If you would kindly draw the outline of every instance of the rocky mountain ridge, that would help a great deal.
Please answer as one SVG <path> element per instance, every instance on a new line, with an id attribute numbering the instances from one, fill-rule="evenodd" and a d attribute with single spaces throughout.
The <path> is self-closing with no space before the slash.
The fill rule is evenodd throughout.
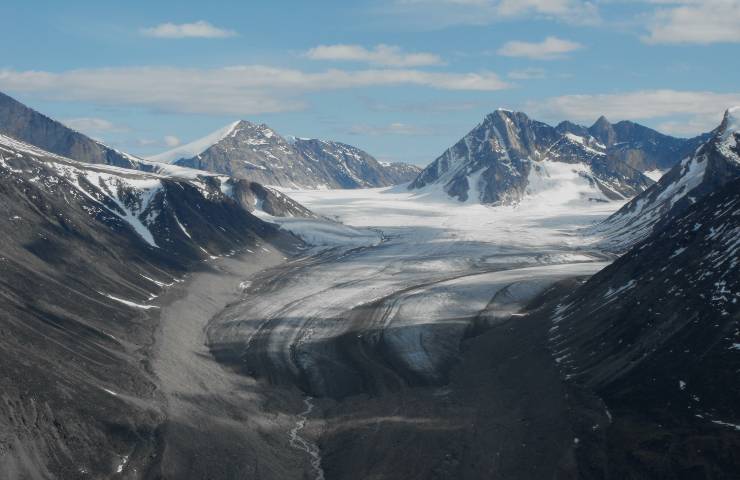
<path id="1" fill-rule="evenodd" d="M 338 142 L 309 139 L 283 137 L 264 124 L 257 124 L 242 120 L 229 125 L 201 139 L 161 154 L 149 158 L 153 161 L 162 162 L 244 178 L 264 184 L 295 188 L 364 188 L 388 186 L 409 181 L 421 170 L 407 164 L 383 165 L 366 152 L 356 147 Z"/>
<path id="2" fill-rule="evenodd" d="M 467 135 L 428 166 L 410 185 L 410 189 L 440 189 L 449 196 L 460 201 L 470 201 L 493 205 L 517 203 L 530 193 L 539 178 L 551 177 L 549 170 L 563 164 L 574 165 L 570 176 L 590 185 L 592 191 L 583 197 L 584 201 L 605 201 L 631 198 L 650 186 L 653 182 L 639 171 L 608 154 L 608 147 L 591 135 L 574 126 L 556 128 L 531 119 L 524 113 L 499 109 L 489 115 Z"/>
<path id="3" fill-rule="evenodd" d="M 657 182 L 644 192 L 633 199 L 601 224 L 595 227 L 591 232 L 604 237 L 603 245 L 611 250 L 622 251 L 647 236 L 658 226 L 684 210 L 704 196 L 720 188 L 728 182 L 740 176 L 740 158 L 738 147 L 738 138 L 740 134 L 740 108 L 736 107 L 727 111 L 721 124 L 709 135 L 707 140 L 676 165 Z"/>

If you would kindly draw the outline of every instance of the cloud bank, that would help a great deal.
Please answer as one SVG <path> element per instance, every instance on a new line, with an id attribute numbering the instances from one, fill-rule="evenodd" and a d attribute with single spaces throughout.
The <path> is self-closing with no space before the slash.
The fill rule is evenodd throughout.
<path id="1" fill-rule="evenodd" d="M 371 69 L 350 71 L 335 69 L 313 72 L 257 65 L 246 65 L 211 69 L 170 67 L 130 67 L 69 70 L 64 72 L 0 70 L 0 90 L 38 94 L 46 99 L 87 102 L 97 104 L 139 106 L 159 112 L 248 115 L 300 110 L 306 107 L 305 93 L 371 87 L 393 87 L 414 86 L 445 90 L 472 91 L 494 91 L 509 88 L 509 84 L 493 72 L 467 73 L 428 72 L 412 69 Z"/>
<path id="2" fill-rule="evenodd" d="M 169 22 L 160 24 L 153 27 L 143 28 L 140 30 L 141 34 L 148 37 L 170 39 L 199 38 L 222 38 L 233 37 L 238 35 L 235 31 L 217 27 L 206 21 L 198 21 L 193 23 L 174 24 Z"/>
<path id="3" fill-rule="evenodd" d="M 528 102 L 524 108 L 533 115 L 555 121 L 565 119 L 589 124 L 597 119 L 600 115 L 604 115 L 612 121 L 627 120 L 648 120 L 680 116 L 680 120 L 667 120 L 660 125 L 664 132 L 680 135 L 693 135 L 711 130 L 719 124 L 726 109 L 735 105 L 740 105 L 740 93 L 720 93 L 708 91 L 684 91 L 661 89 L 609 94 L 568 95 L 553 97 L 548 99 Z"/>
<path id="4" fill-rule="evenodd" d="M 306 51 L 305 57 L 315 60 L 345 61 L 360 62 L 381 66 L 400 67 L 414 67 L 439 65 L 445 64 L 439 56 L 431 53 L 404 53 L 400 47 L 390 45 L 380 44 L 371 49 L 356 45 L 338 44 L 334 45 L 321 45 Z"/>
<path id="5" fill-rule="evenodd" d="M 584 48 L 580 43 L 558 38 L 550 35 L 541 42 L 509 41 L 496 51 L 500 55 L 511 57 L 523 57 L 538 60 L 551 60 L 563 58 L 569 53 Z"/>

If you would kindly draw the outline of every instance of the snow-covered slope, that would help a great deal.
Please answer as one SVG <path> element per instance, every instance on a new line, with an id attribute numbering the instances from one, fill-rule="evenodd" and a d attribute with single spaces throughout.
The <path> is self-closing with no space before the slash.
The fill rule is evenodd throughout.
<path id="1" fill-rule="evenodd" d="M 523 113 L 499 109 L 485 118 L 483 122 L 431 164 L 410 184 L 409 189 L 440 189 L 450 196 L 459 200 L 495 204 L 517 203 L 533 192 L 540 190 L 543 178 L 550 178 L 546 183 L 553 184 L 548 171 L 559 171 L 558 176 L 588 184 L 588 188 L 582 189 L 580 197 L 587 201 L 620 200 L 628 199 L 646 189 L 652 181 L 623 162 L 614 160 L 607 155 L 607 147 L 587 132 L 562 131 L 538 121 L 531 120 Z"/>
<path id="2" fill-rule="evenodd" d="M 699 199 L 740 175 L 740 158 L 738 154 L 738 119 L 740 109 L 736 107 L 726 111 L 723 122 L 712 134 L 708 140 L 674 167 L 649 189 L 635 198 L 604 222 L 593 229 L 593 233 L 605 236 L 604 244 L 609 248 L 615 250 L 623 250 L 649 235 L 655 226 L 688 207 Z"/>
<path id="3" fill-rule="evenodd" d="M 419 170 L 413 166 L 402 165 L 385 166 L 364 151 L 352 146 L 336 142 L 290 137 L 285 139 L 266 125 L 242 121 L 238 121 L 192 143 L 149 158 L 150 161 L 165 162 L 225 174 L 266 184 L 294 188 L 361 188 L 387 186 L 410 181 Z"/>
<path id="4" fill-rule="evenodd" d="M 204 137 L 184 145 L 179 146 L 173 149 L 154 156 L 148 157 L 148 160 L 165 163 L 173 163 L 181 159 L 191 158 L 200 154 L 232 133 L 240 122 L 234 122 Z"/>

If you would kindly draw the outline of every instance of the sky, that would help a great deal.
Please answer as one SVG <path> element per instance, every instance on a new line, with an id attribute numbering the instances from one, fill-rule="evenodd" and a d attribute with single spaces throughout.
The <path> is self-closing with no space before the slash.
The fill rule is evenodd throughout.
<path id="1" fill-rule="evenodd" d="M 589 126 L 603 113 L 610 121 L 633 120 L 671 135 L 689 137 L 717 127 L 726 108 L 740 103 L 740 0 L 537 0 L 219 1 L 136 2 L 5 0 L 0 5 L 0 90 L 45 114 L 114 147 L 141 156 L 153 155 L 204 136 L 238 119 L 265 123 L 281 134 L 341 141 L 360 147 L 381 160 L 428 164 L 498 107 L 523 111 L 533 118 L 553 124 L 566 119 Z"/>

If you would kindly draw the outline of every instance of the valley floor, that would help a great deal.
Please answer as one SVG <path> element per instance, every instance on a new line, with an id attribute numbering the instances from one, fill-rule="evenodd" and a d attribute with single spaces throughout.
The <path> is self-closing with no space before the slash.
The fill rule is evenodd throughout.
<path id="1" fill-rule="evenodd" d="M 162 380 L 169 410 L 160 472 L 179 478 L 405 478 L 546 478 L 573 468 L 572 447 L 575 441 L 568 423 L 566 392 L 546 343 L 549 323 L 527 313 L 533 299 L 554 286 L 567 289 L 575 279 L 590 276 L 611 260 L 577 231 L 609 214 L 620 205 L 561 199 L 555 205 L 533 198 L 515 208 L 457 204 L 440 198 L 419 198 L 398 187 L 391 189 L 308 191 L 291 191 L 289 195 L 318 213 L 342 221 L 349 229 L 298 219 L 280 220 L 284 227 L 312 238 L 323 246 L 286 261 L 268 245 L 247 260 L 220 259 L 217 273 L 195 274 L 181 293 L 164 308 L 157 374 Z"/>

